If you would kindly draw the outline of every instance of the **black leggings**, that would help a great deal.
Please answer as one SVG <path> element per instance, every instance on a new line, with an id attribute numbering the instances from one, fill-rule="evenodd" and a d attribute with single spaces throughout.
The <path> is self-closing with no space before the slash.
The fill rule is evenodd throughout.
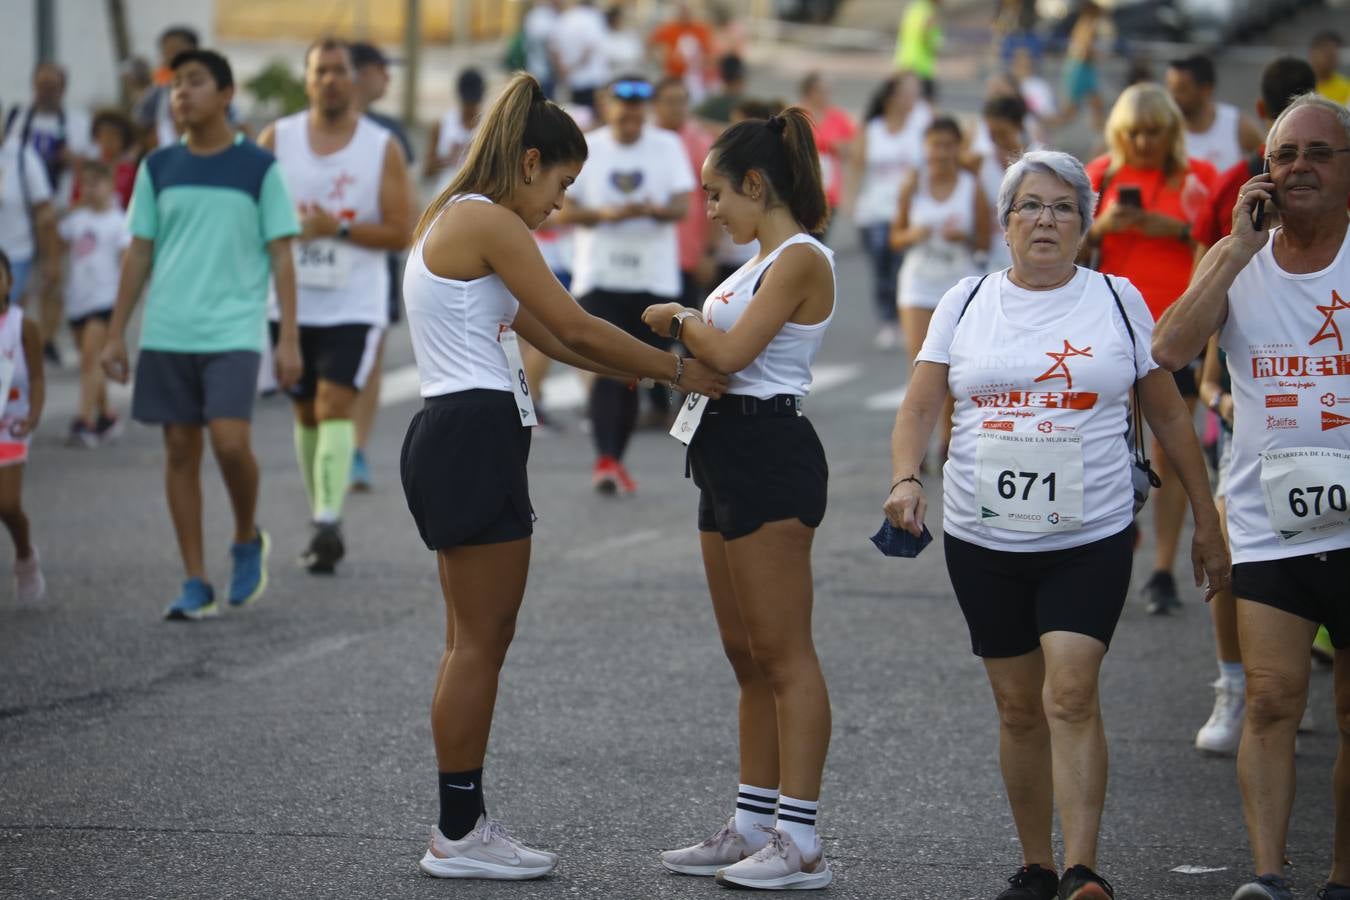
<path id="1" fill-rule="evenodd" d="M 626 383 L 610 378 L 600 377 L 595 380 L 590 396 L 589 413 L 593 438 L 598 455 L 622 459 L 635 428 L 638 414 L 638 393 Z"/>
<path id="2" fill-rule="evenodd" d="M 598 455 L 622 459 L 636 425 L 639 401 L 639 393 L 626 382 L 597 376 L 590 395 L 589 412 L 593 438 Z M 653 333 L 641 320 L 641 314 L 650 305 L 676 299 L 658 297 L 651 294 L 594 290 L 580 299 L 580 303 L 587 312 L 607 321 L 636 338 L 660 349 L 668 349 L 670 341 Z"/>

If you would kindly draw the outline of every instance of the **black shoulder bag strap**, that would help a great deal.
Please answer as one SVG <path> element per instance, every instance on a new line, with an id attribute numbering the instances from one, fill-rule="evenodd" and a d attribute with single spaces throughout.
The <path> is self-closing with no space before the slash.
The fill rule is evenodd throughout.
<path id="1" fill-rule="evenodd" d="M 958 324 L 963 317 L 981 288 L 986 279 L 993 273 L 985 273 L 977 282 L 966 299 L 958 318 Z"/>
<path id="2" fill-rule="evenodd" d="M 1137 377 L 1132 386 L 1133 398 L 1131 418 L 1127 418 L 1127 431 L 1133 431 L 1134 466 L 1147 474 L 1149 482 L 1155 489 L 1161 487 L 1161 479 L 1152 468 L 1151 461 L 1147 458 L 1143 438 L 1143 419 L 1138 387 Z M 1131 324 L 1122 302 L 1107 273 L 1101 273 L 1124 323 L 1127 332 L 1130 338 L 1132 366 L 1136 365 L 1137 341 Z"/>

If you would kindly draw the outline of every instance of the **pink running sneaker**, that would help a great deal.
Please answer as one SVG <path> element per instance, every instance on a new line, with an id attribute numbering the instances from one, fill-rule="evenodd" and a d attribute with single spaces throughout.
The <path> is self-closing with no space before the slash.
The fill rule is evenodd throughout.
<path id="1" fill-rule="evenodd" d="M 734 827 L 735 817 L 733 816 L 714 835 L 700 843 L 686 848 L 661 852 L 661 862 L 665 868 L 678 874 L 698 876 L 713 876 L 719 870 L 749 857 L 753 851 L 745 839 Z"/>
<path id="2" fill-rule="evenodd" d="M 769 841 L 763 848 L 748 858 L 718 871 L 715 876 L 718 883 L 724 886 L 766 890 L 815 890 L 828 886 L 832 880 L 832 872 L 821 850 L 813 860 L 805 858 L 790 836 L 776 828 L 764 826 L 755 826 L 768 834 Z"/>
<path id="3" fill-rule="evenodd" d="M 523 880 L 541 877 L 552 871 L 558 860 L 555 854 L 527 847 L 509 835 L 500 823 L 482 815 L 473 831 L 458 840 L 450 840 L 434 827 L 430 845 L 418 867 L 427 875 L 440 878 L 468 878 L 498 880 Z"/>

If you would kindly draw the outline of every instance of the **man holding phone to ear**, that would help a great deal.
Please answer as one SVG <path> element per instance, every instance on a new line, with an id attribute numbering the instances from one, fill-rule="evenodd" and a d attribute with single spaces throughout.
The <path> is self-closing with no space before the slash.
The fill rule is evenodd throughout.
<path id="1" fill-rule="evenodd" d="M 1350 327 L 1350 218 L 1350 110 L 1312 93 L 1297 98 L 1274 122 L 1267 148 L 1269 171 L 1244 183 L 1233 215 L 1231 235 L 1218 241 L 1202 260 L 1188 289 L 1159 321 L 1153 336 L 1153 358 L 1174 371 L 1188 363 L 1216 331 L 1229 363 L 1235 407 L 1233 457 L 1226 495 L 1239 633 L 1246 677 L 1247 710 L 1238 758 L 1238 772 L 1257 876 L 1233 895 L 1233 900 L 1292 900 L 1294 893 L 1282 870 L 1294 791 L 1294 737 L 1306 703 L 1310 666 L 1309 649 L 1319 622 L 1326 624 L 1334 646 L 1336 706 L 1343 717 L 1350 704 L 1350 502 L 1350 352 L 1341 326 Z M 1334 784 L 1335 836 L 1332 870 L 1319 898 L 1350 900 L 1350 731 L 1342 727 Z"/>

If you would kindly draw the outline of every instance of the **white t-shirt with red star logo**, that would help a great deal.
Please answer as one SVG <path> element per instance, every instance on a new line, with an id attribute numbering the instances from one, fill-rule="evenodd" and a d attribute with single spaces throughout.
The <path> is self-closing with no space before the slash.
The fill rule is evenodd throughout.
<path id="1" fill-rule="evenodd" d="M 70 270 L 65 295 L 66 317 L 71 320 L 78 320 L 95 313 L 111 310 L 115 303 L 119 280 L 122 254 L 131 241 L 125 213 L 119 206 L 114 205 L 101 211 L 88 207 L 77 208 L 67 215 L 58 226 L 60 237 L 70 246 Z"/>
<path id="2" fill-rule="evenodd" d="M 1273 254 L 1278 228 L 1268 243 L 1238 275 L 1228 293 L 1228 318 L 1219 333 L 1220 346 L 1227 354 L 1235 406 L 1233 461 L 1226 494 L 1230 542 L 1234 564 L 1322 553 L 1350 546 L 1350 362 L 1350 234 L 1332 264 L 1321 271 L 1296 275 L 1281 269 Z"/>
<path id="3" fill-rule="evenodd" d="M 1005 270 L 989 274 L 963 315 L 961 310 L 980 279 L 966 277 L 945 294 L 935 311 L 918 361 L 948 365 L 948 387 L 955 401 L 951 443 L 944 471 L 943 528 L 953 537 L 991 549 L 1034 553 L 1081 546 L 1122 532 L 1132 520 L 1131 453 L 1125 438 L 1128 403 L 1134 382 L 1158 366 L 1151 358 L 1152 317 L 1140 293 L 1125 277 L 1110 276 L 1134 332 L 1135 345 L 1102 274 L 1082 267 L 1064 287 L 1034 292 L 1014 285 Z"/>
<path id="4" fill-rule="evenodd" d="M 308 139 L 308 110 L 278 120 L 275 126 L 275 154 L 292 197 L 302 217 L 309 207 L 317 207 L 350 224 L 381 221 L 380 187 L 390 132 L 362 116 L 349 143 L 336 153 L 321 156 L 313 152 Z M 336 236 L 306 241 L 292 241 L 297 275 L 298 324 L 309 326 L 364 324 L 382 327 L 388 324 L 389 274 L 384 250 L 360 246 Z M 274 295 L 271 307 L 272 320 L 280 319 Z"/>

